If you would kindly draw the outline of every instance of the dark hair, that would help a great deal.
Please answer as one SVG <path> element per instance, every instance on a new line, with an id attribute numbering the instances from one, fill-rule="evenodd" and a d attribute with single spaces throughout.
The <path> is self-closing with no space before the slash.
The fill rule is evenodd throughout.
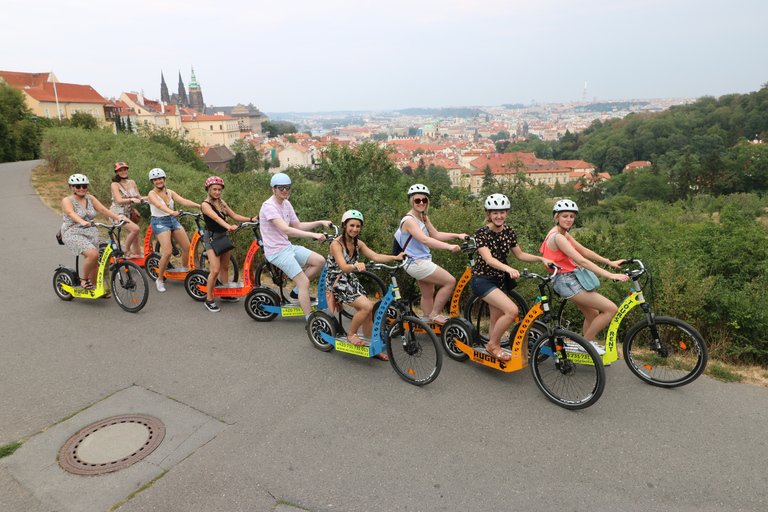
<path id="1" fill-rule="evenodd" d="M 342 232 L 341 237 L 343 241 L 342 245 L 346 250 L 346 242 L 347 238 L 346 227 L 347 222 L 353 219 L 347 219 L 342 225 Z M 358 235 L 352 239 L 354 246 L 354 251 L 352 255 L 353 258 L 357 256 L 358 252 Z"/>
<path id="2" fill-rule="evenodd" d="M 115 173 L 112 178 L 112 182 L 118 183 L 123 180 L 122 179 L 119 175 L 120 174 Z M 126 180 L 128 179 L 126 176 Z"/>

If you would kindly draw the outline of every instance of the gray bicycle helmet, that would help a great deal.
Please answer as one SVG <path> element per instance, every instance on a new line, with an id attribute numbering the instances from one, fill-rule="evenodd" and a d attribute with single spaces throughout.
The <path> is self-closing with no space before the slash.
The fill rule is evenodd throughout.
<path id="1" fill-rule="evenodd" d="M 579 211 L 577 204 L 573 201 L 568 199 L 564 199 L 556 202 L 553 208 L 553 214 L 564 212 L 571 212 L 578 213 Z"/>
<path id="2" fill-rule="evenodd" d="M 486 198 L 484 205 L 485 205 L 485 210 L 489 211 L 496 210 L 508 210 L 511 208 L 511 204 L 509 200 L 506 195 L 500 194 L 492 194 Z"/>
<path id="3" fill-rule="evenodd" d="M 69 177 L 68 182 L 70 186 L 78 184 L 83 185 L 88 185 L 89 183 L 88 177 L 82 174 L 74 174 Z"/>
<path id="4" fill-rule="evenodd" d="M 149 180 L 151 181 L 155 179 L 162 178 L 166 178 L 166 173 L 160 168 L 153 168 L 149 173 Z"/>
<path id="5" fill-rule="evenodd" d="M 421 184 L 414 184 L 409 188 L 408 193 L 408 198 L 415 194 L 423 194 L 429 197 L 430 195 L 429 189 L 425 185 Z"/>

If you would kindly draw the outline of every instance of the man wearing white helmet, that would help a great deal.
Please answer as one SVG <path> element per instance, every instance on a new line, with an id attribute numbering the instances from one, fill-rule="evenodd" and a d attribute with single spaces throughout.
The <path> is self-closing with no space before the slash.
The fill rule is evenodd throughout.
<path id="1" fill-rule="evenodd" d="M 463 233 L 440 232 L 432 224 L 427 215 L 430 193 L 428 188 L 422 184 L 415 184 L 408 189 L 408 198 L 412 208 L 401 220 L 394 237 L 400 246 L 409 256 L 406 272 L 418 282 L 421 294 L 421 307 L 424 315 L 428 316 L 430 321 L 443 325 L 448 318 L 441 313 L 452 293 L 456 280 L 449 272 L 435 264 L 432 260 L 430 249 L 440 249 L 449 250 L 455 253 L 460 252 L 461 246 L 448 244 L 448 240 L 465 239 L 467 235 Z M 435 287 L 439 288 L 435 294 Z"/>
<path id="2" fill-rule="evenodd" d="M 600 355 L 605 353 L 604 348 L 595 342 L 596 335 L 609 324 L 618 309 L 612 301 L 595 291 L 588 291 L 580 283 L 574 272 L 581 267 L 605 278 L 627 282 L 630 278 L 624 273 L 611 273 L 599 267 L 594 261 L 619 269 L 623 259 L 612 261 L 588 249 L 575 240 L 569 233 L 574 224 L 578 208 L 575 202 L 565 199 L 556 202 L 553 208 L 553 214 L 556 225 L 548 234 L 539 250 L 544 256 L 553 260 L 560 269 L 553 284 L 554 291 L 563 298 L 571 300 L 584 314 L 583 336 L 596 347 Z"/>
<path id="3" fill-rule="evenodd" d="M 520 273 L 506 262 L 510 252 L 519 260 L 527 262 L 541 262 L 546 265 L 552 262 L 548 259 L 523 252 L 518 245 L 515 231 L 505 223 L 511 205 L 509 199 L 504 194 L 491 194 L 484 202 L 487 224 L 476 231 L 474 235 L 479 256 L 473 269 L 470 285 L 474 294 L 484 300 L 489 306 L 490 319 L 491 325 L 486 350 L 500 361 L 507 361 L 511 359 L 510 353 L 501 348 L 501 337 L 515 321 L 519 314 L 517 306 L 507 295 Z"/>
<path id="4" fill-rule="evenodd" d="M 262 204 L 259 215 L 260 226 L 264 251 L 266 259 L 279 268 L 297 285 L 290 295 L 292 299 L 298 299 L 306 319 L 311 313 L 311 299 L 309 295 L 309 285 L 311 280 L 321 272 L 325 262 L 322 256 L 304 247 L 291 244 L 288 237 L 311 238 L 321 242 L 325 240 L 325 235 L 308 231 L 321 226 L 329 227 L 332 221 L 324 220 L 309 222 L 300 222 L 289 200 L 292 182 L 287 174 L 277 173 L 270 179 L 273 195 Z"/>

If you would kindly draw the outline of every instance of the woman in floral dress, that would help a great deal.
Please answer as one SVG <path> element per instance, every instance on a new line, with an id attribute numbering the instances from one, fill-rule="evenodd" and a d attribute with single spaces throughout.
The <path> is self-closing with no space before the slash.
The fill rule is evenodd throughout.
<path id="1" fill-rule="evenodd" d="M 73 194 L 62 199 L 63 223 L 61 227 L 62 240 L 72 251 L 76 256 L 82 254 L 83 258 L 80 287 L 92 290 L 97 279 L 99 254 L 98 245 L 98 230 L 91 223 L 99 212 L 116 221 L 129 220 L 124 216 L 119 215 L 109 210 L 93 196 L 87 193 L 89 181 L 85 175 L 79 174 L 74 174 L 67 179 Z"/>
<path id="2" fill-rule="evenodd" d="M 372 314 L 373 304 L 365 294 L 365 290 L 353 272 L 365 270 L 365 264 L 358 261 L 361 254 L 374 262 L 387 263 L 403 259 L 404 253 L 395 256 L 379 254 L 368 248 L 366 244 L 358 239 L 363 223 L 363 216 L 358 210 L 349 210 L 343 214 L 341 222 L 342 234 L 330 244 L 329 253 L 326 263 L 326 289 L 331 290 L 336 301 L 343 304 L 348 304 L 355 308 L 356 312 L 351 321 L 347 341 L 357 346 L 362 346 L 366 344 L 357 333 L 361 325 L 363 329 L 363 335 L 370 340 L 373 324 Z M 386 354 L 380 353 L 376 357 L 385 361 L 389 359 Z"/>

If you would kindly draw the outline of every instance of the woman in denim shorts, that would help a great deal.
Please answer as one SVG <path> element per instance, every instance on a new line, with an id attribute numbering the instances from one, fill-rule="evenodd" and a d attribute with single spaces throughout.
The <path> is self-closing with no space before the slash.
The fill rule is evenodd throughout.
<path id="1" fill-rule="evenodd" d="M 165 292 L 164 279 L 164 274 L 172 253 L 172 238 L 178 243 L 182 253 L 182 262 L 188 261 L 190 242 L 185 230 L 176 218 L 181 213 L 174 209 L 175 203 L 190 207 L 200 208 L 199 204 L 184 198 L 166 187 L 166 174 L 162 169 L 156 168 L 149 171 L 149 178 L 154 186 L 153 190 L 148 193 L 147 198 L 150 204 L 151 220 L 151 227 L 161 246 L 161 258 L 159 262 L 158 277 L 156 284 L 158 291 Z M 175 269 L 179 271 L 189 270 L 187 269 Z"/>
<path id="2" fill-rule="evenodd" d="M 550 259 L 560 268 L 553 284 L 554 291 L 563 298 L 571 300 L 584 314 L 583 336 L 593 344 L 601 355 L 605 353 L 605 349 L 594 341 L 597 333 L 607 326 L 616 313 L 618 308 L 613 302 L 595 291 L 585 291 L 573 272 L 579 267 L 583 267 L 602 277 L 625 282 L 629 280 L 628 276 L 622 273 L 611 273 L 601 268 L 592 261 L 596 261 L 618 269 L 625 259 L 611 261 L 586 248 L 580 244 L 570 235 L 569 231 L 573 226 L 578 209 L 576 203 L 570 200 L 559 200 L 552 209 L 556 225 L 548 234 L 539 251 L 546 257 Z"/>
<path id="3" fill-rule="evenodd" d="M 421 307 L 424 315 L 437 324 L 443 324 L 449 319 L 441 312 L 452 295 L 456 280 L 450 273 L 433 262 L 430 249 L 443 249 L 458 253 L 461 249 L 460 245 L 448 244 L 449 240 L 459 239 L 464 240 L 467 235 L 462 233 L 439 232 L 432 224 L 427 214 L 430 197 L 429 189 L 424 184 L 415 184 L 408 189 L 408 198 L 412 208 L 402 219 L 394 238 L 408 255 L 406 273 L 417 281 L 421 294 Z"/>
<path id="4" fill-rule="evenodd" d="M 508 198 L 502 194 L 493 194 L 485 200 L 487 225 L 477 230 L 474 235 L 479 256 L 473 269 L 470 283 L 473 293 L 489 304 L 491 326 L 486 351 L 501 361 L 510 361 L 511 355 L 500 347 L 501 337 L 514 322 L 518 314 L 518 309 L 514 302 L 507 296 L 508 290 L 507 283 L 519 277 L 520 273 L 506 263 L 510 251 L 519 261 L 551 263 L 548 259 L 523 252 L 518 245 L 514 230 L 505 224 L 510 204 Z"/>

